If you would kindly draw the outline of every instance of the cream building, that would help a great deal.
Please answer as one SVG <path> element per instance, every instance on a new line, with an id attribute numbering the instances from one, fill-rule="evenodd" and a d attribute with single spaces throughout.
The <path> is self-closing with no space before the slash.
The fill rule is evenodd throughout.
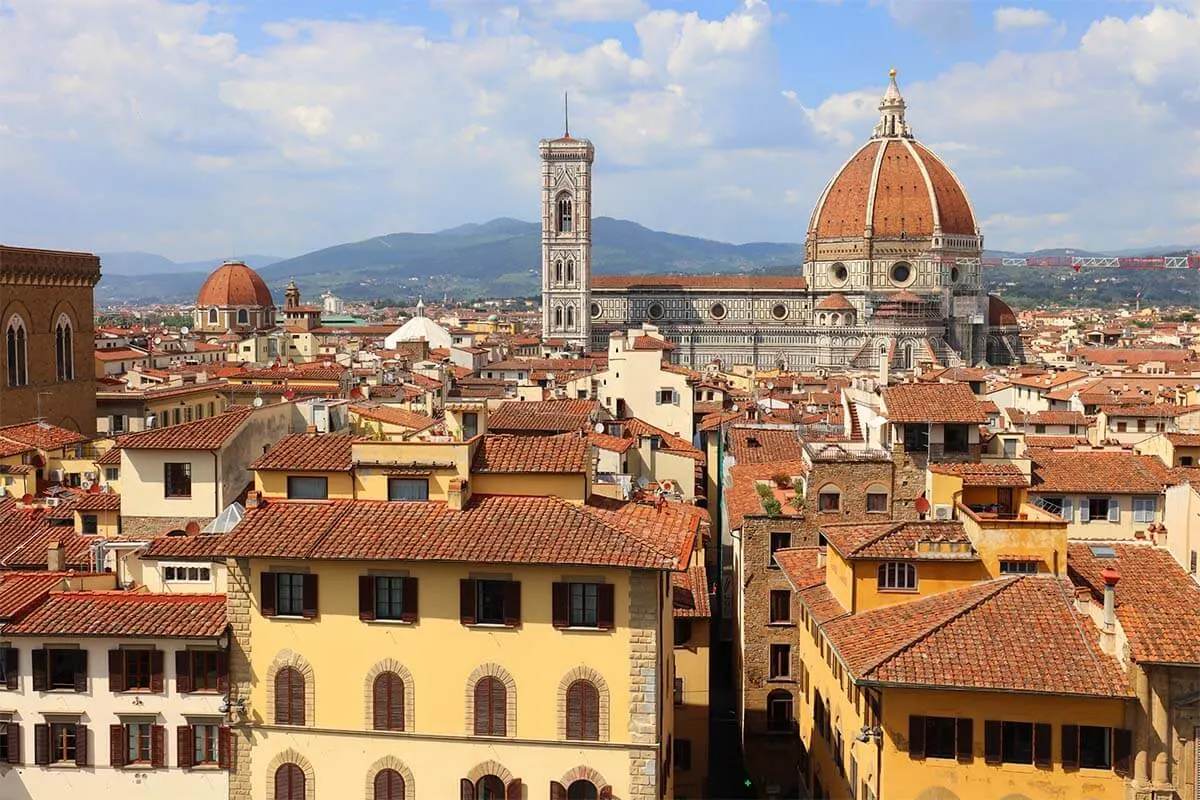
<path id="1" fill-rule="evenodd" d="M 675 348 L 653 324 L 639 328 L 610 334 L 608 344 L 608 369 L 590 377 L 597 398 L 612 415 L 620 419 L 635 417 L 674 435 L 690 438 L 693 426 L 694 398 L 693 387 L 696 381 L 686 372 L 664 366 L 664 361 Z"/>

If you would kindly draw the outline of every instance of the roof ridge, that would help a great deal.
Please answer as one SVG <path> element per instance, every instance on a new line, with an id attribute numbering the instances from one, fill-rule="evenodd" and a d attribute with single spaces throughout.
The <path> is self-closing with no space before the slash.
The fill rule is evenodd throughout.
<path id="1" fill-rule="evenodd" d="M 1093 643 L 1082 626 L 1082 614 L 1077 614 L 1070 608 L 1074 598 L 1067 595 L 1064 580 L 1056 578 L 1056 583 L 1059 590 L 1067 604 L 1070 611 L 1069 615 L 1076 629 L 1094 667 L 1099 675 L 1105 673 L 1099 661 L 1100 656 L 1093 647 Z M 1071 583 L 1068 576 L 1065 583 Z"/>
<path id="2" fill-rule="evenodd" d="M 906 521 L 897 521 L 890 525 L 881 533 L 877 536 L 861 544 L 846 555 L 853 555 L 870 546 L 877 543 L 886 537 L 891 535 L 907 525 Z"/>
<path id="3" fill-rule="evenodd" d="M 936 623 L 908 641 L 881 657 L 872 664 L 862 670 L 863 676 L 875 670 L 885 662 L 895 658 L 901 654 L 963 616 L 967 613 L 976 609 L 983 603 L 992 599 L 1006 589 L 1014 585 L 1020 580 L 1020 576 L 997 579 L 994 587 L 972 602 L 962 607 L 946 618 Z M 922 600 L 937 598 L 940 595 L 933 595 Z M 968 590 L 976 587 L 964 587 Z"/>
<path id="4" fill-rule="evenodd" d="M 654 544 L 629 530 L 618 527 L 604 518 L 592 512 L 586 503 L 580 507 L 557 496 L 549 496 L 551 500 L 561 505 L 571 508 L 575 513 L 585 516 L 626 539 L 631 540 L 647 551 L 655 554 L 664 560 L 670 560 L 674 562 L 676 567 L 688 567 L 686 563 L 680 564 L 679 554 L 670 552 Z M 692 515 L 688 520 L 693 547 L 695 541 L 694 537 L 699 530 L 701 515 Z"/>

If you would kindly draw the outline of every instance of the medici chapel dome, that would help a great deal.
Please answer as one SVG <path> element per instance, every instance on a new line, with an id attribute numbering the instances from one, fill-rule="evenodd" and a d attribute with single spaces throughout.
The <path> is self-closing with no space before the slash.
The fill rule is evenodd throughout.
<path id="1" fill-rule="evenodd" d="M 269 329 L 275 325 L 275 308 L 271 293 L 266 283 L 258 273 L 241 261 L 231 260 L 224 263 L 207 277 L 198 294 L 194 311 L 194 321 L 196 330 L 208 333 L 240 332 Z"/>
<path id="2" fill-rule="evenodd" d="M 963 187 L 952 171 L 931 151 L 915 139 L 905 119 L 905 102 L 896 84 L 896 72 L 892 69 L 888 87 L 879 105 L 881 116 L 870 139 L 845 164 L 829 183 L 816 204 L 808 229 L 809 246 L 821 241 L 855 239 L 939 240 L 943 237 L 977 237 L 979 232 L 974 213 Z"/>

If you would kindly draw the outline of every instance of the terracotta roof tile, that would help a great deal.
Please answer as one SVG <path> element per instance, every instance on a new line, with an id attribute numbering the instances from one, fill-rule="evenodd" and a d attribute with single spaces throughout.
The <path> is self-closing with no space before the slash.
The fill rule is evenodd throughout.
<path id="1" fill-rule="evenodd" d="M 551 400 L 547 401 L 511 401 L 503 403 L 489 415 L 488 429 L 497 432 L 527 432 L 560 433 L 590 429 L 593 424 L 592 415 L 602 409 L 598 401 L 584 400 Z"/>
<path id="2" fill-rule="evenodd" d="M 588 442 L 599 449 L 619 453 L 623 453 L 636 444 L 635 440 L 631 438 L 623 438 L 606 434 L 592 433 L 588 435 Z"/>
<path id="3" fill-rule="evenodd" d="M 46 572 L 8 572 L 0 573 L 0 619 L 7 620 L 17 616 L 48 596 L 52 590 L 61 590 L 67 588 L 69 581 L 78 577 L 82 573 L 72 572 Z"/>
<path id="4" fill-rule="evenodd" d="M 784 461 L 797 461 L 803 459 L 803 446 L 798 432 L 791 428 L 740 427 L 735 425 L 728 429 L 728 447 L 737 464 L 754 464 Z"/>
<path id="5" fill-rule="evenodd" d="M 48 451 L 87 441 L 88 437 L 81 433 L 42 422 L 32 422 L 0 427 L 0 440 L 8 440 L 29 447 Z M 15 452 L 24 452 L 23 449 Z"/>
<path id="6" fill-rule="evenodd" d="M 125 435 L 117 440 L 119 446 L 125 450 L 155 449 L 217 450 L 230 440 L 254 411 L 250 406 L 230 406 L 221 414 L 184 424 L 162 427 Z"/>
<path id="7" fill-rule="evenodd" d="M 987 423 L 988 415 L 966 384 L 956 383 L 942 384 L 908 383 L 885 388 L 882 392 L 886 418 L 892 422 L 971 423 Z"/>
<path id="8" fill-rule="evenodd" d="M 639 336 L 634 338 L 633 347 L 634 350 L 651 350 L 670 351 L 675 349 L 675 345 L 666 340 L 650 336 Z"/>
<path id="9" fill-rule="evenodd" d="M 114 492 L 89 492 L 79 495 L 73 505 L 73 510 L 84 511 L 119 511 L 121 507 L 121 495 Z"/>
<path id="10" fill-rule="evenodd" d="M 736 464 L 730 468 L 730 480 L 725 489 L 725 496 L 728 512 L 730 530 L 742 527 L 746 516 L 765 516 L 756 487 L 759 481 L 767 481 L 776 475 L 799 476 L 808 474 L 808 464 L 800 460 L 790 460 L 746 465 Z"/>
<path id="11" fill-rule="evenodd" d="M 703 462 L 706 457 L 704 452 L 696 448 L 687 440 L 677 435 L 652 425 L 638 418 L 627 418 L 622 421 L 623 432 L 631 437 L 652 436 L 659 436 L 662 440 L 662 446 L 659 452 L 667 452 L 688 457 Z"/>
<path id="12" fill-rule="evenodd" d="M 1104 492 L 1120 494 L 1142 493 L 1157 494 L 1162 492 L 1165 485 L 1172 482 L 1169 471 L 1157 457 L 1136 454 L 1123 451 L 1100 451 L 1060 452 L 1049 450 L 1039 450 L 1033 454 L 1033 483 L 1030 490 L 1037 493 L 1060 492 Z"/>
<path id="13" fill-rule="evenodd" d="M 672 573 L 674 618 L 706 619 L 711 617 L 708 579 L 705 566 L 700 564 L 691 566 L 687 571 Z"/>
<path id="14" fill-rule="evenodd" d="M 1064 435 L 1066 436 L 1042 435 L 1027 435 L 1025 438 L 1025 444 L 1027 448 L 1073 448 L 1079 445 L 1088 445 L 1089 443 L 1087 439 L 1083 437 Z"/>
<path id="15" fill-rule="evenodd" d="M 587 473 L 590 448 L 588 439 L 576 432 L 552 436 L 490 434 L 481 439 L 474 456 L 472 471 L 486 473 Z"/>
<path id="16" fill-rule="evenodd" d="M 840 293 L 834 293 L 827 296 L 814 306 L 814 310 L 827 310 L 831 311 L 838 310 L 853 310 L 854 306 Z"/>
<path id="17" fill-rule="evenodd" d="M 933 473 L 961 476 L 964 487 L 1028 487 L 1030 482 L 1018 466 L 1008 463 L 939 462 L 930 464 L 928 468 Z"/>
<path id="18" fill-rule="evenodd" d="M 1104 582 L 1101 573 L 1105 568 L 1114 567 L 1120 574 L 1115 593 L 1117 619 L 1128 640 L 1132 657 L 1139 662 L 1175 663 L 1193 665 L 1200 664 L 1200 588 L 1166 550 L 1144 544 L 1075 542 L 1068 545 L 1068 573 L 1074 584 L 1090 588 L 1094 601 L 1103 603 Z M 1091 548 L 1098 544 L 1110 547 L 1116 554 L 1115 558 L 1097 557 Z"/>
<path id="19" fill-rule="evenodd" d="M 961 560 L 974 560 L 978 558 L 961 523 L 956 521 L 932 522 L 892 522 L 873 523 L 838 523 L 821 526 L 821 531 L 829 545 L 846 559 Z M 923 542 L 942 543 L 949 545 L 958 545 L 957 549 L 936 549 L 922 550 L 918 544 Z"/>
<path id="20" fill-rule="evenodd" d="M 360 439 L 351 434 L 320 434 L 302 433 L 287 435 L 273 445 L 269 450 L 250 465 L 251 470 L 278 471 L 332 471 L 347 472 L 352 469 L 352 444 Z"/>
<path id="21" fill-rule="evenodd" d="M 836 620 L 825 627 L 826 633 L 852 674 L 861 681 L 891 684 L 1124 698 L 1130 694 L 1119 660 L 1101 653 L 1097 632 L 1091 621 L 1074 610 L 1073 594 L 1067 581 L 1051 576 L 1030 576 L 993 580 Z"/>
<path id="22" fill-rule="evenodd" d="M 10 636 L 73 637 L 88 636 L 134 638 L 210 638 L 219 636 L 226 629 L 225 596 L 196 594 L 156 594 L 119 591 L 75 591 L 50 594 L 48 599 L 18 622 L 4 626 L 3 633 Z"/>
<path id="23" fill-rule="evenodd" d="M 199 534 L 191 536 L 159 536 L 152 539 L 148 548 L 140 553 L 140 558 L 148 560 L 195 560 L 212 561 L 217 560 L 224 541 L 223 536 L 218 534 Z"/>
<path id="24" fill-rule="evenodd" d="M 775 560 L 795 590 L 799 591 L 825 584 L 825 567 L 820 558 L 822 548 L 814 546 L 787 548 L 775 551 Z"/>
<path id="25" fill-rule="evenodd" d="M 415 431 L 421 431 L 433 426 L 438 421 L 430 417 L 400 407 L 384 405 L 374 406 L 354 405 L 349 409 L 358 416 L 392 425 L 403 427 Z"/>

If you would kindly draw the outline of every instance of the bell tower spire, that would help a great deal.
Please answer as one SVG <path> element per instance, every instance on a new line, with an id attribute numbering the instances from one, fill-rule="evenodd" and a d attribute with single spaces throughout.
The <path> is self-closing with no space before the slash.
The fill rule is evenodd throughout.
<path id="1" fill-rule="evenodd" d="M 893 67 L 889 72 L 889 84 L 879 104 L 878 108 L 881 113 L 880 120 L 875 127 L 871 138 L 875 139 L 888 138 L 900 138 L 913 139 L 913 134 L 905 119 L 906 104 L 901 94 L 896 81 L 897 70 Z"/>

